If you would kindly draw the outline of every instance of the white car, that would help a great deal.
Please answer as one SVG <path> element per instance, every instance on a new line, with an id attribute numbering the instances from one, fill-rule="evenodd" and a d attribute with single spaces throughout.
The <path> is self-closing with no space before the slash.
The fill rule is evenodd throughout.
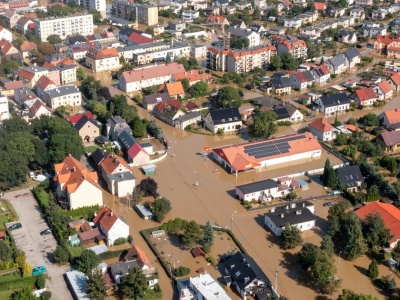
<path id="1" fill-rule="evenodd" d="M 33 180 L 41 182 L 46 180 L 47 178 L 47 177 L 41 174 L 38 175 L 33 178 Z"/>
<path id="2" fill-rule="evenodd" d="M 30 178 L 34 179 L 35 175 L 34 172 L 30 172 L 30 174 L 29 172 Z"/>

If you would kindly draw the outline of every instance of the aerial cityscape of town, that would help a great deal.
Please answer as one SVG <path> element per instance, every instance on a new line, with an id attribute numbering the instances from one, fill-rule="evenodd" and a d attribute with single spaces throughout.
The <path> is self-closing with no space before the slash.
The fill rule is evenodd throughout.
<path id="1" fill-rule="evenodd" d="M 400 0 L 65 0 L 4 0 L 0 5 L 0 300 L 148 300 L 152 299 L 201 300 L 365 300 L 400 299 L 400 85 Z"/>

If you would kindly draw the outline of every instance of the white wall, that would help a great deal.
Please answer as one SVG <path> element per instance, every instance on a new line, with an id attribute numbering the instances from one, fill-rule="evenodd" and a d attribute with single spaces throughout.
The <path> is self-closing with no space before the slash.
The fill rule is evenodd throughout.
<path id="1" fill-rule="evenodd" d="M 98 205 L 101 206 L 103 205 L 103 194 L 101 189 L 92 185 L 92 184 L 85 180 L 82 183 L 75 192 L 69 195 L 70 209 L 76 209 L 81 207 Z"/>

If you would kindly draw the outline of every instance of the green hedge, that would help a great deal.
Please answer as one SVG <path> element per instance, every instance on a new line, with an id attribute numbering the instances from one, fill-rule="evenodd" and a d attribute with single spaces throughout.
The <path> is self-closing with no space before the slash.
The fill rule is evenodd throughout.
<path id="1" fill-rule="evenodd" d="M 22 277 L 17 279 L 13 279 L 8 281 L 0 282 L 0 291 L 4 291 L 16 288 L 28 287 L 32 287 L 34 286 L 36 282 L 37 276 L 33 276 L 29 277 Z M 47 275 L 43 275 L 46 277 L 47 279 Z"/>
<path id="2" fill-rule="evenodd" d="M 125 250 L 109 251 L 105 252 L 98 255 L 97 255 L 100 260 L 111 259 L 109 258 L 114 258 L 118 257 L 119 258 L 126 255 L 128 251 L 127 249 L 123 249 Z"/>
<path id="3" fill-rule="evenodd" d="M 33 194 L 38 203 L 41 208 L 46 208 L 44 207 L 48 206 L 49 200 L 49 195 L 45 189 L 39 185 L 40 186 L 35 187 L 32 191 Z"/>
<path id="4" fill-rule="evenodd" d="M 96 205 L 88 207 L 83 207 L 76 209 L 72 210 L 64 211 L 65 215 L 72 217 L 82 217 L 86 219 L 92 219 L 95 213 L 99 211 L 99 205 Z"/>

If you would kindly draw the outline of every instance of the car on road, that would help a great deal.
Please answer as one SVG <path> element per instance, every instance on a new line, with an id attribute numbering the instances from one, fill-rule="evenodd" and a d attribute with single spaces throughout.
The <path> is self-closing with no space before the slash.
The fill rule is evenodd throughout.
<path id="1" fill-rule="evenodd" d="M 36 267 L 32 269 L 32 276 L 39 275 L 47 272 L 47 270 L 45 266 L 38 266 L 40 267 Z"/>
<path id="2" fill-rule="evenodd" d="M 16 223 L 14 224 L 13 224 L 7 228 L 11 231 L 17 229 L 22 228 L 22 224 L 20 223 Z"/>
<path id="3" fill-rule="evenodd" d="M 328 203 L 324 203 L 323 206 L 326 207 L 331 207 L 333 205 L 332 202 L 326 202 Z"/>
<path id="4" fill-rule="evenodd" d="M 40 235 L 44 235 L 51 234 L 52 230 L 48 228 L 49 229 L 46 229 L 40 232 Z"/>

